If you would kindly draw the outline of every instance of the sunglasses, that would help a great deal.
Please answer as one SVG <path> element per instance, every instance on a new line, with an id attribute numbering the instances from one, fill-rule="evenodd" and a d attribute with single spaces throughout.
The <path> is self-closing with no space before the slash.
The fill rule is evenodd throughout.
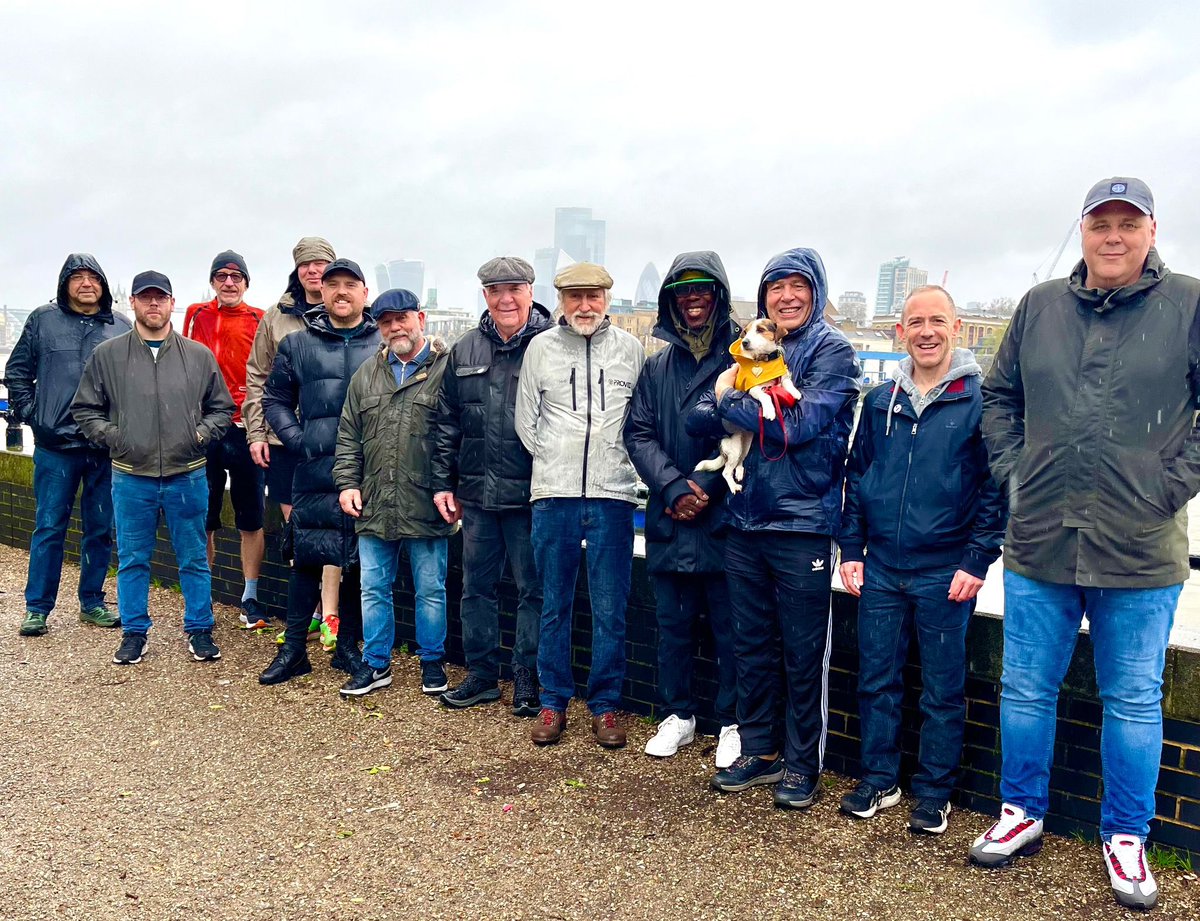
<path id="1" fill-rule="evenodd" d="M 672 288 L 673 293 L 677 299 L 693 296 L 701 296 L 715 293 L 715 285 L 710 282 L 704 282 L 702 283 L 695 283 L 678 285 Z"/>
<path id="2" fill-rule="evenodd" d="M 219 283 L 239 283 L 245 280 L 245 276 L 239 272 L 219 272 L 213 275 L 213 279 Z"/>

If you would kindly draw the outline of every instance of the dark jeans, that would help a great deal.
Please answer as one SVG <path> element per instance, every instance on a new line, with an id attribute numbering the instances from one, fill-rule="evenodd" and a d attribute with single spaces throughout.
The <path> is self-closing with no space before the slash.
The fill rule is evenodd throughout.
<path id="1" fill-rule="evenodd" d="M 314 611 L 321 597 L 321 582 L 323 566 L 293 566 L 290 572 L 288 587 L 288 606 L 285 643 L 297 648 L 303 648 L 307 642 L 308 628 Z M 338 606 L 339 618 L 338 641 L 347 640 L 356 647 L 363 637 L 360 578 L 359 569 L 355 568 L 342 571 Z"/>
<path id="2" fill-rule="evenodd" d="M 859 667 L 859 706 L 862 742 L 862 779 L 883 790 L 899 781 L 900 753 L 898 742 L 903 691 L 903 672 L 911 636 L 916 635 L 920 656 L 922 688 L 920 707 L 922 717 L 917 770 L 912 779 L 912 795 L 947 800 L 953 788 L 961 756 L 965 715 L 964 687 L 966 668 L 965 637 L 974 602 L 951 602 L 947 596 L 957 565 L 916 572 L 893 569 L 867 559 L 858 616 Z"/>
<path id="3" fill-rule="evenodd" d="M 532 539 L 544 595 L 538 656 L 538 674 L 542 689 L 540 706 L 564 712 L 575 690 L 572 668 L 572 625 L 576 583 L 582 558 L 581 540 L 587 540 L 587 570 L 592 623 L 592 648 L 587 693 L 588 706 L 595 716 L 612 711 L 618 707 L 625 673 L 625 616 L 630 587 L 634 532 L 632 503 L 610 499 L 550 498 L 533 502 Z"/>
<path id="4" fill-rule="evenodd" d="M 662 705 L 662 715 L 689 719 L 695 716 L 696 706 L 693 690 L 693 666 L 697 648 L 696 628 L 701 618 L 706 615 L 713 635 L 718 672 L 718 688 L 713 713 L 722 727 L 736 722 L 737 676 L 733 647 L 729 590 L 723 573 L 653 573 L 652 578 L 655 593 L 658 630 L 658 660 L 659 694 Z"/>
<path id="5" fill-rule="evenodd" d="M 80 574 L 78 593 L 81 609 L 88 610 L 105 603 L 103 585 L 112 554 L 113 540 L 113 514 L 111 490 L 111 465 L 107 453 L 87 450 L 57 451 L 37 447 L 34 452 L 35 528 L 31 539 L 29 565 L 25 596 L 26 610 L 49 615 L 55 606 L 61 578 L 65 539 L 76 494 L 81 483 L 80 515 L 82 528 Z"/>
<path id="6" fill-rule="evenodd" d="M 236 528 L 243 532 L 254 532 L 262 529 L 264 514 L 264 470 L 256 465 L 251 458 L 244 429 L 232 425 L 220 440 L 210 445 L 207 454 L 206 472 L 209 489 L 209 501 L 205 530 L 210 532 L 219 530 L 222 526 L 221 516 L 228 472 L 228 481 Z"/>
<path id="7" fill-rule="evenodd" d="M 823 535 L 774 531 L 747 532 L 731 528 L 726 545 L 726 569 L 734 619 L 733 640 L 737 669 L 737 714 L 743 755 L 768 755 L 781 750 L 789 768 L 811 777 L 820 773 L 825 749 L 828 706 L 827 679 L 831 640 L 830 582 L 831 539 Z M 785 713 L 782 727 L 777 715 Z"/>
<path id="8" fill-rule="evenodd" d="M 537 574 L 532 545 L 532 516 L 530 510 L 488 511 L 470 504 L 463 509 L 463 592 L 460 611 L 464 654 L 470 675 L 494 685 L 499 679 L 500 638 L 498 590 L 506 557 L 518 591 L 515 639 L 512 652 L 512 665 L 535 670 L 543 595 L 542 586 Z"/>

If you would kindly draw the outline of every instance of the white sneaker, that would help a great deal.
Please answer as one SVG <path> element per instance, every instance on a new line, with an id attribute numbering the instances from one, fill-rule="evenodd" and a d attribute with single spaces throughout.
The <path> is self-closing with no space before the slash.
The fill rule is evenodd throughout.
<path id="1" fill-rule="evenodd" d="M 737 724 L 731 724 L 721 728 L 715 756 L 715 767 L 719 770 L 728 769 L 741 755 L 741 742 Z"/>
<path id="2" fill-rule="evenodd" d="M 694 741 L 696 722 L 694 718 L 683 720 L 672 714 L 661 722 L 657 732 L 647 743 L 644 750 L 646 754 L 656 757 L 669 757 L 675 755 L 681 746 L 690 744 Z"/>
<path id="3" fill-rule="evenodd" d="M 1103 854 L 1111 885 L 1116 901 L 1124 907 L 1141 910 L 1153 909 L 1157 900 L 1158 888 L 1154 877 L 1145 857 L 1144 846 L 1139 837 L 1121 834 L 1113 836 L 1103 844 Z"/>
<path id="4" fill-rule="evenodd" d="M 969 851 L 970 862 L 989 869 L 1006 866 L 1019 857 L 1029 856 L 1041 850 L 1043 842 L 1043 819 L 1029 819 L 1023 810 L 1006 802 L 1002 807 L 1000 818 L 982 835 L 976 839 Z"/>

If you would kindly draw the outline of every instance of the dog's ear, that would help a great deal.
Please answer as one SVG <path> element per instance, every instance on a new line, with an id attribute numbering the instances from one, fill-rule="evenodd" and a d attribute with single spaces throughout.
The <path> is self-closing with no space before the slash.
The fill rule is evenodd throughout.
<path id="1" fill-rule="evenodd" d="M 778 339 L 778 326 L 774 321 L 767 319 L 761 320 L 761 329 L 763 333 L 768 334 L 774 339 Z"/>

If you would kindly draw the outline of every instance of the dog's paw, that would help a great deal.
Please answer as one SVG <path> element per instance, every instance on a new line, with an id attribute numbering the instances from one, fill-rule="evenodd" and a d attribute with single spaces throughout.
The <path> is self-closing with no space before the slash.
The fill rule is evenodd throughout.
<path id="1" fill-rule="evenodd" d="M 772 422 L 776 420 L 776 413 L 773 405 L 768 404 L 763 406 L 762 411 L 763 420 Z"/>
<path id="2" fill-rule="evenodd" d="M 728 485 L 729 485 L 729 491 L 731 495 L 735 495 L 741 492 L 743 488 L 741 484 L 734 480 L 731 480 Z"/>

